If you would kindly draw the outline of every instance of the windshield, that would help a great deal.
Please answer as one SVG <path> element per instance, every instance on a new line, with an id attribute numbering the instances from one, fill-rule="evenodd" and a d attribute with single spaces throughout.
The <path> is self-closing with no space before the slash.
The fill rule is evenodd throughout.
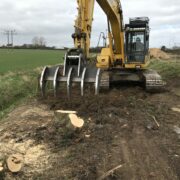
<path id="1" fill-rule="evenodd" d="M 127 45 L 126 49 L 127 53 L 127 58 L 129 63 L 132 62 L 142 62 L 140 63 L 144 62 L 145 59 L 146 49 L 145 32 L 143 31 L 130 31 L 128 32 L 127 33 L 127 40 L 126 38 Z"/>
<path id="2" fill-rule="evenodd" d="M 128 52 L 140 52 L 145 50 L 145 46 L 144 37 L 145 36 L 144 32 L 130 32 L 128 35 Z"/>

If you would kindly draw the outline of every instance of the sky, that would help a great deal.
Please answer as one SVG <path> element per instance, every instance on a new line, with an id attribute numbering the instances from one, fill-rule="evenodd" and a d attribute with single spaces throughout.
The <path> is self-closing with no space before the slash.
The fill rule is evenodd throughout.
<path id="1" fill-rule="evenodd" d="M 33 37 L 37 36 L 41 36 L 45 38 L 48 46 L 64 47 L 69 47 L 73 46 L 73 42 L 71 35 L 74 30 L 74 21 L 77 14 L 77 0 L 0 0 L 0 46 L 7 43 L 6 37 L 4 33 L 5 30 L 16 30 L 16 34 L 14 37 L 14 45 L 31 44 Z M 128 24 L 129 17 L 148 16 L 150 19 L 150 26 L 151 30 L 150 35 L 150 47 L 160 47 L 164 45 L 168 47 L 176 46 L 174 45 L 180 46 L 180 0 L 153 0 L 149 1 L 145 0 L 121 0 L 122 4 L 124 17 L 124 22 Z M 91 45 L 96 46 L 100 32 L 106 32 L 107 26 L 106 19 L 105 15 L 96 2 L 95 7 Z"/>

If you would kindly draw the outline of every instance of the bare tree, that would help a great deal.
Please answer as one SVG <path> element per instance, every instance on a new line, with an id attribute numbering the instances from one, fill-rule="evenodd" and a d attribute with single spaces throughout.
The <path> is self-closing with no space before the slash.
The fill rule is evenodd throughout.
<path id="1" fill-rule="evenodd" d="M 39 38 L 37 36 L 33 38 L 32 41 L 33 46 L 37 47 L 38 45 L 39 47 Z"/>
<path id="2" fill-rule="evenodd" d="M 39 40 L 39 44 L 41 47 L 45 47 L 46 45 L 46 41 L 44 37 L 40 37 Z"/>
<path id="3" fill-rule="evenodd" d="M 32 39 L 32 43 L 34 47 L 45 47 L 46 45 L 46 41 L 44 37 L 38 37 L 36 36 Z"/>

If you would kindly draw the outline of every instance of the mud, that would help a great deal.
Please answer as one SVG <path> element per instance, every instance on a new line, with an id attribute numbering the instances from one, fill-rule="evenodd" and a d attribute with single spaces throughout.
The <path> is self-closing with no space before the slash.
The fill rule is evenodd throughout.
<path id="1" fill-rule="evenodd" d="M 21 153 L 24 157 L 24 165 L 22 171 L 17 174 L 12 174 L 6 168 L 5 179 L 53 179 L 92 180 L 97 179 L 110 170 L 122 164 L 122 167 L 113 172 L 106 178 L 107 180 L 116 179 L 121 179 L 126 180 L 133 179 L 137 180 L 141 179 L 172 180 L 180 179 L 180 143 L 179 134 L 174 130 L 180 128 L 179 113 L 172 110 L 173 107 L 179 107 L 180 103 L 180 97 L 176 92 L 180 87 L 176 79 L 176 83 L 169 81 L 167 91 L 156 94 L 152 94 L 146 93 L 140 86 L 128 86 L 114 87 L 111 91 L 102 93 L 99 97 L 95 97 L 92 93 L 88 92 L 84 98 L 79 98 L 78 92 L 74 91 L 71 101 L 67 100 L 66 96 L 62 93 L 60 97 L 56 100 L 50 96 L 45 100 L 40 99 L 31 101 L 27 104 L 17 108 L 9 114 L 7 118 L 1 121 L 0 128 L 0 153 L 1 159 L 5 159 L 13 153 Z M 58 119 L 54 118 L 54 110 L 70 110 L 77 111 L 79 116 L 85 120 L 85 125 L 80 132 L 69 135 L 65 133 Z"/>

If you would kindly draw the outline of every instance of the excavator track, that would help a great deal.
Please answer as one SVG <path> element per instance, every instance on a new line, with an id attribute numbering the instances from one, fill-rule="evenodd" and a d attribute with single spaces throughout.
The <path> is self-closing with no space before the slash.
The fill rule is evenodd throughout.
<path id="1" fill-rule="evenodd" d="M 100 82 L 100 90 L 109 90 L 110 88 L 110 75 L 108 71 L 101 71 Z"/>
<path id="2" fill-rule="evenodd" d="M 100 90 L 109 90 L 110 86 L 112 73 L 106 70 L 102 70 L 98 68 L 93 64 L 80 64 L 82 55 L 78 56 L 69 56 L 65 55 L 66 60 L 64 62 L 64 67 L 63 65 L 59 65 L 51 67 L 44 67 L 43 71 L 42 71 L 39 83 L 41 91 L 42 96 L 45 97 L 46 93 L 46 88 L 47 82 L 51 82 L 53 86 L 54 96 L 57 97 L 59 88 L 62 84 L 65 84 L 67 91 L 67 96 L 70 100 L 71 94 L 72 84 L 75 83 L 80 86 L 80 96 L 84 96 L 85 94 L 85 85 L 87 84 L 91 84 L 91 86 L 94 86 L 94 94 L 97 95 L 99 94 Z M 150 69 L 146 69 L 148 70 L 144 70 L 139 73 L 131 72 L 131 77 L 130 78 L 132 81 L 132 75 L 134 75 L 135 79 L 135 81 L 144 82 L 145 88 L 147 92 L 160 92 L 165 87 L 166 83 L 162 79 L 160 75 L 155 71 Z M 67 63 L 67 58 L 73 60 L 73 61 L 78 58 L 80 60 L 79 61 L 78 65 L 74 65 L 70 64 Z M 118 76 L 118 81 L 122 81 L 124 77 L 127 82 L 127 74 L 126 76 L 122 75 L 116 76 L 116 79 L 112 80 L 113 81 L 117 81 Z M 118 73 L 113 73 L 113 75 L 114 75 Z"/>
<path id="3" fill-rule="evenodd" d="M 165 87 L 166 83 L 166 82 L 162 80 L 162 78 L 156 71 L 151 69 L 146 69 L 148 70 L 143 71 L 143 76 L 145 84 L 146 91 L 149 92 L 158 92 L 160 91 Z"/>

